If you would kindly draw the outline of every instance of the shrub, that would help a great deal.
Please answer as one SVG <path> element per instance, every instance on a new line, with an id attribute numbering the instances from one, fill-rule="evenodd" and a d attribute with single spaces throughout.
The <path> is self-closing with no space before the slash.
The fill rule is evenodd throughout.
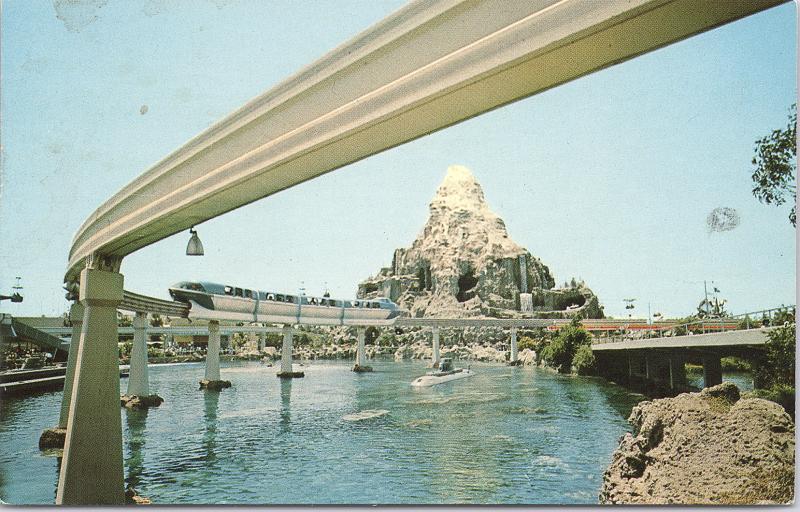
<path id="1" fill-rule="evenodd" d="M 581 327 L 580 319 L 576 316 L 569 325 L 561 329 L 555 338 L 542 350 L 541 357 L 547 365 L 553 367 L 561 373 L 569 373 L 572 366 L 573 359 L 577 350 L 580 346 L 589 345 L 591 337 L 590 334 Z"/>
<path id="2" fill-rule="evenodd" d="M 527 349 L 536 351 L 537 341 L 527 336 L 522 336 L 518 342 L 518 349 L 521 351 Z"/>
<path id="3" fill-rule="evenodd" d="M 389 332 L 385 332 L 380 334 L 375 341 L 375 345 L 380 346 L 393 346 L 397 344 L 397 336 L 393 333 Z"/>
<path id="4" fill-rule="evenodd" d="M 757 362 L 754 377 L 756 387 L 769 389 L 777 385 L 794 386 L 795 378 L 795 340 L 796 330 L 795 325 L 792 323 L 768 332 L 768 339 L 764 346 L 765 350 L 763 358 Z"/>
<path id="5" fill-rule="evenodd" d="M 572 360 L 572 366 L 578 375 L 592 375 L 596 373 L 597 368 L 596 359 L 589 345 L 582 345 L 578 347 Z"/>

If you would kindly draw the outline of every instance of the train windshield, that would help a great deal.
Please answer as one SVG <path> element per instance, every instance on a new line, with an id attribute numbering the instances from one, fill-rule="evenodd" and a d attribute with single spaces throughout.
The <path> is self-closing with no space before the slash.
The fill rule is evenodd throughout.
<path id="1" fill-rule="evenodd" d="M 197 283 L 187 282 L 183 282 L 178 285 L 179 288 L 190 290 L 199 291 L 205 291 L 204 287 L 201 284 Z"/>

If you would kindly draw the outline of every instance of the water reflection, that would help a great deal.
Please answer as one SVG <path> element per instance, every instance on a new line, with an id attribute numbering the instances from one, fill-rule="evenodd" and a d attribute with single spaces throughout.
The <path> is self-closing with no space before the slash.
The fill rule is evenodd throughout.
<path id="1" fill-rule="evenodd" d="M 291 432 L 291 399 L 292 379 L 280 379 L 280 394 L 281 400 L 279 430 L 280 434 L 287 434 Z"/>
<path id="2" fill-rule="evenodd" d="M 206 391 L 204 394 L 204 417 L 205 429 L 202 439 L 202 446 L 205 452 L 205 460 L 210 465 L 216 461 L 216 452 L 217 444 L 216 440 L 218 424 L 217 424 L 219 400 L 220 392 L 216 391 Z"/>
<path id="3" fill-rule="evenodd" d="M 144 461 L 145 435 L 146 421 L 148 413 L 147 409 L 139 410 L 126 410 L 127 436 L 126 442 L 129 455 L 125 462 L 127 471 L 127 476 L 125 482 L 126 488 L 131 487 L 138 488 L 145 468 Z"/>

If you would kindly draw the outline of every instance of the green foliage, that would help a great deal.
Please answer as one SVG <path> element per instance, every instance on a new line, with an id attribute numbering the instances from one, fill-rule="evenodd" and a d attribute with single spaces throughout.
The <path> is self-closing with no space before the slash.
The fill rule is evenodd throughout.
<path id="1" fill-rule="evenodd" d="M 723 372 L 733 371 L 744 372 L 748 372 L 752 370 L 752 365 L 748 361 L 738 357 L 725 357 L 721 358 L 721 364 Z"/>
<path id="2" fill-rule="evenodd" d="M 754 375 L 755 387 L 769 389 L 777 385 L 794 386 L 795 378 L 795 360 L 796 328 L 794 322 L 768 332 L 768 341 L 764 345 L 765 350 L 764 357 L 758 363 Z"/>
<path id="3" fill-rule="evenodd" d="M 589 345 L 582 345 L 578 347 L 572 360 L 572 366 L 578 375 L 592 375 L 596 373 L 597 367 L 596 359 Z"/>
<path id="4" fill-rule="evenodd" d="M 769 332 L 764 354 L 754 365 L 754 372 L 755 394 L 760 397 L 775 401 L 784 407 L 794 417 L 796 327 L 794 323 L 788 323 L 783 326 Z"/>
<path id="5" fill-rule="evenodd" d="M 536 351 L 537 341 L 530 337 L 526 336 L 522 336 L 518 341 L 518 350 L 521 351 L 527 349 Z"/>
<path id="6" fill-rule="evenodd" d="M 569 325 L 561 329 L 557 335 L 541 352 L 541 356 L 545 363 L 561 373 L 569 373 L 577 350 L 581 345 L 589 345 L 591 337 L 589 333 L 581 327 L 580 318 L 575 316 Z"/>
<path id="7" fill-rule="evenodd" d="M 384 332 L 379 335 L 375 341 L 376 346 L 395 346 L 397 343 L 397 337 L 394 333 L 390 332 Z"/>
<path id="8" fill-rule="evenodd" d="M 751 163 L 757 167 L 752 175 L 753 186 L 752 193 L 761 202 L 778 206 L 784 203 L 788 200 L 794 202 L 789 215 L 789 219 L 792 225 L 796 227 L 796 201 L 795 197 L 796 187 L 795 181 L 796 163 L 796 129 L 797 113 L 795 104 L 790 107 L 789 119 L 786 128 L 774 130 L 771 134 L 756 141 L 755 154 Z"/>

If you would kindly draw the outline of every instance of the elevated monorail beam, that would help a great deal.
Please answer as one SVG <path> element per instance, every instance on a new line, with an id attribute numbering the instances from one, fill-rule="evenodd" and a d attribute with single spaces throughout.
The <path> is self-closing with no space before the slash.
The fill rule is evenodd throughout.
<path id="1" fill-rule="evenodd" d="M 117 309 L 133 312 L 142 312 L 155 313 L 175 317 L 188 317 L 189 311 L 189 306 L 185 303 L 155 298 L 138 294 L 125 290 L 123 293 L 123 299 Z"/>
<path id="2" fill-rule="evenodd" d="M 148 335 L 157 335 L 170 334 L 178 336 L 208 335 L 208 327 L 204 325 L 201 326 L 149 327 L 145 328 Z M 264 327 L 258 326 L 220 326 L 219 330 L 221 335 L 230 335 L 234 333 L 286 333 L 285 329 L 281 327 L 268 326 Z M 72 332 L 72 327 L 45 327 L 38 329 L 54 336 L 71 336 Z M 134 331 L 133 327 L 118 327 L 118 335 L 133 335 Z"/>
<path id="3" fill-rule="evenodd" d="M 72 243 L 65 280 L 74 283 L 86 261 L 115 270 L 123 256 L 209 219 L 374 154 L 611 65 L 778 4 L 785 0 L 637 0 L 615 1 L 579 0 L 546 0 L 514 2 L 503 0 L 435 0 L 412 2 L 255 99 L 193 139 L 141 175 L 98 208 L 79 229 Z"/>

